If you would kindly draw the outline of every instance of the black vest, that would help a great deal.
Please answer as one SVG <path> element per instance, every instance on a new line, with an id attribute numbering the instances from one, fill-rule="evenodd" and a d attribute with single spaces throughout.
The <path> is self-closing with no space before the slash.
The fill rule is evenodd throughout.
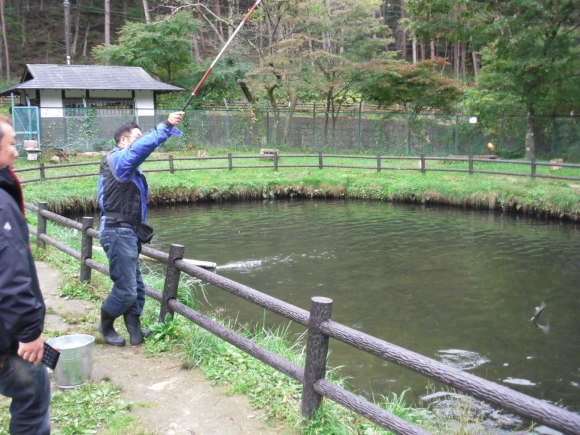
<path id="1" fill-rule="evenodd" d="M 141 222 L 142 216 L 142 212 L 141 193 L 138 187 L 132 180 L 136 177 L 140 177 L 145 188 L 147 188 L 147 184 L 145 176 L 137 171 L 130 180 L 124 181 L 118 178 L 113 172 L 110 165 L 114 153 L 119 151 L 115 149 L 102 159 L 100 167 L 100 175 L 102 176 L 103 202 L 103 206 L 102 215 L 107 216 L 106 223 L 122 222 L 126 222 L 134 226 Z"/>

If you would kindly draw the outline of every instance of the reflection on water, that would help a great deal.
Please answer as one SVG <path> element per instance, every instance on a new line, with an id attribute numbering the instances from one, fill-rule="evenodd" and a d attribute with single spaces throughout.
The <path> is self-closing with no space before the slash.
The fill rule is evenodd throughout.
<path id="1" fill-rule="evenodd" d="M 334 299 L 333 319 L 349 326 L 488 379 L 554 402 L 560 400 L 572 409 L 580 410 L 580 234 L 578 225 L 466 210 L 352 201 L 266 201 L 228 204 L 198 204 L 151 211 L 151 220 L 157 230 L 153 246 L 166 251 L 170 242 L 186 245 L 186 258 L 217 262 L 217 273 L 308 310 L 311 296 L 325 296 Z M 410 386 L 418 397 L 425 392 L 426 379 L 390 363 L 331 340 L 330 365 L 341 365 L 352 387 L 368 394 L 383 394 Z M 228 313 L 244 322 L 264 320 L 273 324 L 284 320 L 209 285 L 206 296 L 213 307 L 226 307 Z M 529 321 L 543 301 L 548 305 L 537 322 L 549 328 L 544 332 Z M 302 332 L 304 328 L 297 326 L 291 331 Z"/>

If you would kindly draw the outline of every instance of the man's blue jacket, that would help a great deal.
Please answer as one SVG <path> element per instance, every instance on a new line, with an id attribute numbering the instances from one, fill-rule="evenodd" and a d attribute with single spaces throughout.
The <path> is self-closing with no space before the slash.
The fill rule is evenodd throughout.
<path id="1" fill-rule="evenodd" d="M 129 147 L 124 149 L 117 147 L 110 152 L 103 160 L 98 185 L 98 201 L 102 212 L 101 225 L 101 230 L 103 229 L 107 211 L 122 214 L 122 210 L 107 210 L 107 205 L 112 203 L 129 205 L 129 207 L 137 207 L 137 214 L 140 207 L 140 222 L 146 222 L 147 211 L 148 188 L 145 177 L 139 166 L 157 147 L 173 135 L 179 136 L 183 133 L 167 121 L 159 124 L 154 128 L 133 142 Z M 135 202 L 127 191 L 138 189 L 139 197 Z M 116 182 L 118 187 L 124 183 L 133 183 L 126 189 L 119 189 L 111 185 Z M 118 220 L 118 219 L 107 219 L 108 222 Z M 119 197 L 112 198 L 106 196 L 115 196 Z M 140 204 L 132 204 L 138 202 Z"/>

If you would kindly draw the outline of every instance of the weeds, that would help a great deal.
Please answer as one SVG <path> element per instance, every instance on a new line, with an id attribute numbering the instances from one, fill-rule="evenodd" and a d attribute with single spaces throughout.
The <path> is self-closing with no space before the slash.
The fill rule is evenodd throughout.
<path id="1" fill-rule="evenodd" d="M 111 418 L 123 413 L 127 415 L 130 409 L 130 405 L 121 401 L 119 394 L 120 390 L 106 381 L 94 384 L 88 384 L 81 387 L 65 391 L 58 391 L 53 394 L 51 405 L 51 419 L 58 427 L 56 434 L 70 435 L 88 432 L 100 427 L 104 427 Z"/>
<path id="2" fill-rule="evenodd" d="M 120 418 L 123 422 L 125 429 L 135 422 L 129 414 L 130 405 L 122 401 L 119 396 L 120 390 L 108 382 L 102 381 L 98 383 L 89 383 L 83 386 L 69 390 L 60 390 L 53 393 L 50 407 L 51 421 L 55 426 L 54 435 L 70 435 L 96 433 L 97 429 L 107 431 L 109 427 L 114 428 Z M 8 435 L 8 427 L 10 416 L 8 406 L 9 399 L 0 395 L 0 435 Z"/>

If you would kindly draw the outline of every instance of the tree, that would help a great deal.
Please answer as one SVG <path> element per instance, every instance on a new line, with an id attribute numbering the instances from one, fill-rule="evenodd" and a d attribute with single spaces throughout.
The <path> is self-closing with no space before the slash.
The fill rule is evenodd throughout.
<path id="1" fill-rule="evenodd" d="M 461 72 L 466 76 L 466 52 L 467 44 L 475 45 L 472 37 L 481 33 L 481 10 L 482 6 L 479 1 L 459 0 L 406 0 L 406 7 L 408 17 L 403 21 L 413 35 L 423 44 L 431 43 L 431 58 L 435 57 L 435 48 L 437 41 L 444 40 L 451 41 L 453 48 L 453 53 L 451 60 L 455 77 L 459 78 Z M 478 68 L 478 60 L 475 54 L 473 58 L 473 67 L 475 75 Z M 476 47 L 472 46 L 472 54 Z"/>
<path id="2" fill-rule="evenodd" d="M 7 39 L 5 19 L 4 12 L 4 1 L 0 0 L 0 21 L 2 33 L 3 49 L 5 62 L 6 80 L 7 84 L 10 80 L 10 61 L 8 45 Z"/>
<path id="3" fill-rule="evenodd" d="M 579 100 L 580 92 L 578 81 L 580 55 L 577 42 L 577 3 L 573 0 L 509 0 L 511 1 L 494 3 L 491 10 L 489 28 L 489 41 L 482 53 L 482 68 L 478 83 L 478 88 L 493 93 L 511 94 L 520 102 L 527 115 L 527 130 L 525 144 L 525 157 L 530 160 L 543 150 L 537 116 L 540 109 L 546 114 L 556 114 L 561 101 Z"/>
<path id="4" fill-rule="evenodd" d="M 462 90 L 457 81 L 442 76 L 438 73 L 445 62 L 441 57 L 435 59 L 422 61 L 415 64 L 404 62 L 389 64 L 382 62 L 377 62 L 369 69 L 370 75 L 362 84 L 361 91 L 371 99 L 384 106 L 389 106 L 395 104 L 403 105 L 413 113 L 417 114 L 427 107 L 451 111 L 460 99 L 462 94 Z"/>
<path id="5" fill-rule="evenodd" d="M 149 12 L 149 7 L 148 0 L 143 0 L 143 7 L 145 18 L 146 23 L 149 24 L 151 23 L 151 20 Z"/>
<path id="6" fill-rule="evenodd" d="M 331 118 L 333 128 L 342 105 L 352 98 L 353 90 L 363 70 L 363 65 L 374 58 L 384 56 L 388 45 L 392 42 L 391 31 L 380 18 L 375 17 L 375 13 L 381 3 L 376 0 L 361 0 L 354 2 L 347 0 L 313 0 L 309 2 L 286 2 L 287 11 L 286 22 L 281 20 L 272 20 L 269 42 L 260 66 L 249 74 L 254 78 L 250 81 L 255 89 L 258 83 L 267 83 L 268 100 L 274 104 L 277 92 L 295 104 L 299 96 L 309 95 L 313 99 L 317 100 L 321 97 L 326 100 L 325 137 L 327 136 Z"/>
<path id="7" fill-rule="evenodd" d="M 165 81 L 170 82 L 182 71 L 189 67 L 192 61 L 191 48 L 192 44 L 190 35 L 197 30 L 198 23 L 186 12 L 180 12 L 167 21 L 150 24 L 140 23 L 127 23 L 120 32 L 117 45 L 100 45 L 93 50 L 93 55 L 102 62 L 141 67 Z"/>
<path id="8" fill-rule="evenodd" d="M 104 0 L 104 44 L 109 46 L 110 42 L 110 23 L 111 17 L 110 0 Z"/>

